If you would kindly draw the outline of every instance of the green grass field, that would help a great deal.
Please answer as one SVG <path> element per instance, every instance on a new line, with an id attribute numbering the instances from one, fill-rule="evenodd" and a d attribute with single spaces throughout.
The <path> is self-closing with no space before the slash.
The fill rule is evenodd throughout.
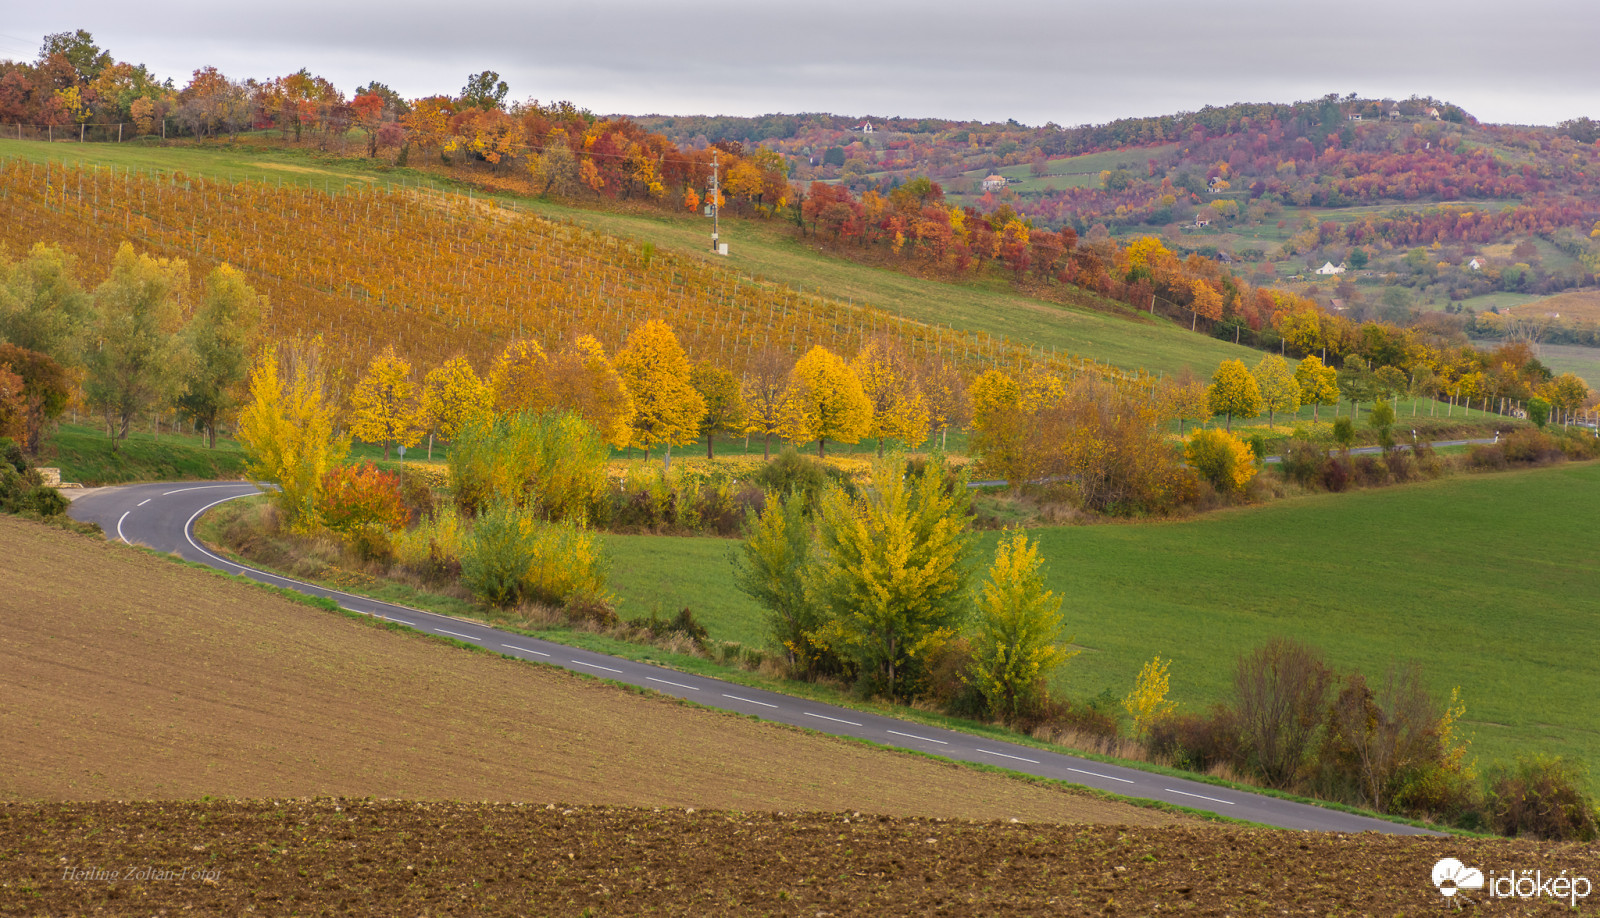
<path id="1" fill-rule="evenodd" d="M 1556 374 L 1572 372 L 1589 381 L 1600 381 L 1600 348 L 1595 348 L 1572 345 L 1542 344 L 1539 347 L 1539 359 Z"/>
<path id="2" fill-rule="evenodd" d="M 1321 647 L 1339 670 L 1357 669 L 1378 679 L 1393 662 L 1416 660 L 1439 693 L 1460 685 L 1477 755 L 1484 763 L 1511 759 L 1519 750 L 1568 754 L 1592 765 L 1600 760 L 1600 671 L 1593 664 L 1600 638 L 1600 556 L 1594 551 L 1593 520 L 1600 512 L 1600 463 L 1585 463 L 1338 495 L 1317 495 L 1170 523 L 1114 524 L 1034 530 L 1047 562 L 1049 586 L 1066 598 L 1066 633 L 1085 651 L 1062 672 L 1056 687 L 1074 697 L 1128 692 L 1142 664 L 1156 654 L 1172 661 L 1172 697 L 1192 711 L 1225 697 L 1236 658 L 1273 636 L 1286 635 Z M 612 579 L 626 617 L 689 606 L 717 638 L 758 644 L 764 635 L 760 611 L 731 584 L 729 558 L 738 543 L 725 540 L 608 536 L 614 563 Z M 981 537 L 984 553 L 993 549 L 993 534 Z"/>

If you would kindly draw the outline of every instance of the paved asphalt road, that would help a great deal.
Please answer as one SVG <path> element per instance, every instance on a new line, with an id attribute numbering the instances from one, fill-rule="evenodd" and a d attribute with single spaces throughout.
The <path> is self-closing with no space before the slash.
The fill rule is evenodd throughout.
<path id="1" fill-rule="evenodd" d="M 208 507 L 259 492 L 253 484 L 238 482 L 188 482 L 104 488 L 80 495 L 69 511 L 76 520 L 98 522 L 109 538 L 141 544 L 273 585 L 333 599 L 346 609 L 395 621 L 424 632 L 472 643 L 496 652 L 651 689 L 709 706 L 821 731 L 1070 782 L 1130 796 L 1154 799 L 1284 828 L 1349 832 L 1372 831 L 1405 834 L 1430 834 L 1408 826 L 1075 757 L 816 702 L 590 652 L 506 632 L 472 622 L 368 599 L 240 566 L 209 552 L 193 534 L 194 522 Z"/>

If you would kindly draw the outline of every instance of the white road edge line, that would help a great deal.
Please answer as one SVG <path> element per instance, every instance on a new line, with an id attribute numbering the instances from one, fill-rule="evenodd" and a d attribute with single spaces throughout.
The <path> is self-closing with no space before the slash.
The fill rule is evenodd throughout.
<path id="1" fill-rule="evenodd" d="M 1090 771 L 1085 770 L 1069 766 L 1067 770 L 1076 773 L 1124 783 L 1132 784 L 1137 783 L 1132 780 Z"/>
<path id="2" fill-rule="evenodd" d="M 648 681 L 652 681 L 688 690 L 699 691 L 699 687 L 690 686 L 654 677 L 646 677 Z"/>
<path id="3" fill-rule="evenodd" d="M 443 629 L 435 629 L 438 633 L 452 636 L 469 641 L 473 641 L 477 640 L 470 636 L 456 632 L 450 631 Z"/>
<path id="4" fill-rule="evenodd" d="M 127 516 L 131 514 L 131 511 L 125 511 L 119 519 L 116 526 L 117 534 L 120 540 L 127 544 L 131 544 L 122 531 L 122 525 Z"/>
<path id="5" fill-rule="evenodd" d="M 1205 800 L 1226 805 L 1235 805 L 1236 802 L 1198 794 L 1191 793 L 1169 788 L 1164 788 L 1165 791 L 1172 793 Z"/>
<path id="6" fill-rule="evenodd" d="M 196 490 L 222 488 L 238 487 L 244 484 L 250 484 L 247 482 L 187 487 L 163 492 L 162 496 L 168 496 L 173 494 Z"/>
<path id="7" fill-rule="evenodd" d="M 1009 754 L 979 748 L 975 750 L 980 753 L 1026 762 L 1033 764 L 1041 764 L 1039 761 Z"/>
<path id="8" fill-rule="evenodd" d="M 141 507 L 149 503 L 154 498 L 147 498 L 136 505 L 137 507 Z"/>
<path id="9" fill-rule="evenodd" d="M 723 693 L 723 697 L 738 701 L 775 709 L 779 707 L 778 705 L 759 701 L 729 694 Z"/>
<path id="10" fill-rule="evenodd" d="M 811 712 L 803 712 L 807 716 L 831 721 L 839 723 L 858 727 L 862 727 L 862 724 Z"/>
<path id="11" fill-rule="evenodd" d="M 621 670 L 608 667 L 597 664 L 576 660 L 570 660 L 572 664 L 604 670 L 610 672 L 621 674 Z"/>
<path id="12" fill-rule="evenodd" d="M 893 730 L 886 730 L 890 734 L 932 743 L 936 743 L 942 745 L 949 745 L 948 742 Z"/>
<path id="13" fill-rule="evenodd" d="M 540 656 L 549 657 L 550 654 L 524 647 L 502 643 L 500 646 L 527 653 L 535 654 Z"/>

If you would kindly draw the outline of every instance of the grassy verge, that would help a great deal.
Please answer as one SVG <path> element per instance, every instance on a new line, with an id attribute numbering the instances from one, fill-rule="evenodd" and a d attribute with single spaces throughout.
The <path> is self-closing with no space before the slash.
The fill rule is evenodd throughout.
<path id="1" fill-rule="evenodd" d="M 236 442 L 219 438 L 216 450 L 208 449 L 205 439 L 193 435 L 173 433 L 152 434 L 149 430 L 131 432 L 126 440 L 119 441 L 107 436 L 102 429 L 85 425 L 63 424 L 43 445 L 39 464 L 59 466 L 63 480 L 94 486 L 143 481 L 221 479 L 240 478 L 244 473 L 244 455 Z"/>
<path id="2" fill-rule="evenodd" d="M 212 549 L 229 558 L 269 572 L 296 577 L 318 585 L 413 608 L 484 623 L 507 631 L 574 647 L 847 708 L 1057 752 L 1066 751 L 1086 758 L 1247 792 L 1252 792 L 1408 825 L 1440 828 L 1402 817 L 1378 814 L 1353 806 L 1314 799 L 1124 757 L 1047 742 L 1000 725 L 981 723 L 928 710 L 865 699 L 832 683 L 792 681 L 691 653 L 627 641 L 589 628 L 533 622 L 524 617 L 488 609 L 473 603 L 406 584 L 371 578 L 311 575 L 228 551 L 221 538 L 229 523 L 260 497 L 228 503 L 210 511 L 197 522 L 197 533 Z M 1109 794 L 1106 799 L 1123 799 Z"/>

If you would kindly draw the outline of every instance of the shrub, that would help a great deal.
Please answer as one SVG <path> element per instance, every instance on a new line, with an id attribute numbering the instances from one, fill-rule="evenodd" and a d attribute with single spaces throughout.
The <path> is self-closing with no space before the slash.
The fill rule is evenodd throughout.
<path id="1" fill-rule="evenodd" d="M 1185 457 L 1188 463 L 1201 478 L 1211 484 L 1220 494 L 1235 495 L 1243 493 L 1245 487 L 1256 472 L 1253 455 L 1248 446 L 1238 438 L 1224 431 L 1212 429 L 1200 429 L 1192 435 L 1185 449 Z"/>
<path id="2" fill-rule="evenodd" d="M 1208 713 L 1171 714 L 1154 722 L 1145 739 L 1146 750 L 1154 757 L 1165 759 L 1177 767 L 1203 773 L 1220 764 L 1236 764 L 1240 758 L 1237 718 L 1227 707 L 1217 706 Z"/>
<path id="3" fill-rule="evenodd" d="M 1350 474 L 1347 466 L 1343 461 L 1335 457 L 1329 457 L 1323 462 L 1320 473 L 1321 483 L 1326 490 L 1337 493 L 1345 490 L 1349 486 Z"/>
<path id="4" fill-rule="evenodd" d="M 1303 439 L 1298 439 L 1287 442 L 1282 456 L 1280 467 L 1285 477 L 1308 489 L 1318 480 L 1320 471 L 1326 459 L 1324 451 L 1318 446 Z"/>
<path id="5" fill-rule="evenodd" d="M 1492 445 L 1478 444 L 1470 447 L 1468 458 L 1469 467 L 1481 470 L 1504 470 L 1507 466 L 1507 459 L 1504 451 L 1499 444 Z"/>
<path id="6" fill-rule="evenodd" d="M 951 715 L 980 720 L 990 717 L 988 702 L 984 695 L 966 676 L 975 659 L 971 643 L 967 637 L 956 637 L 937 648 L 929 657 L 925 692 L 928 699 Z"/>
<path id="7" fill-rule="evenodd" d="M 821 495 L 831 483 L 843 488 L 849 496 L 855 496 L 855 488 L 848 475 L 837 469 L 804 455 L 791 446 L 782 450 L 778 456 L 758 470 L 752 478 L 753 482 L 764 490 L 783 496 L 798 494 L 808 515 L 814 511 Z"/>
<path id="8" fill-rule="evenodd" d="M 653 638 L 662 638 L 675 634 L 680 634 L 686 637 L 697 647 L 704 648 L 709 640 L 707 629 L 695 619 L 690 608 L 684 606 L 672 619 L 660 618 L 653 610 L 648 619 L 638 618 L 627 621 L 630 627 L 649 633 Z"/>
<path id="9" fill-rule="evenodd" d="M 615 609 L 605 596 L 578 594 L 568 599 L 562 606 L 569 622 L 574 624 L 589 623 L 605 628 L 615 626 L 618 620 Z"/>
<path id="10" fill-rule="evenodd" d="M 462 580 L 480 600 L 502 608 L 527 600 L 556 605 L 565 604 L 574 597 L 605 598 L 605 568 L 593 533 L 572 523 L 543 523 L 529 510 L 498 502 L 481 513 L 466 541 L 462 560 Z"/>
<path id="11" fill-rule="evenodd" d="M 446 505 L 437 508 L 432 515 L 420 519 L 412 528 L 396 534 L 392 540 L 392 548 L 395 559 L 406 567 L 434 580 L 445 581 L 454 580 L 460 573 L 464 528 L 460 517 L 453 507 Z"/>
<path id="12" fill-rule="evenodd" d="M 1568 759 L 1540 757 L 1520 758 L 1513 767 L 1499 767 L 1489 775 L 1486 802 L 1490 824 L 1500 834 L 1511 836 L 1527 835 L 1542 839 L 1588 841 L 1594 840 L 1598 834 L 1595 801 L 1583 790 L 1584 784 L 1580 768 Z"/>
<path id="13" fill-rule="evenodd" d="M 1348 451 L 1354 443 L 1355 437 L 1355 429 L 1354 422 L 1350 417 L 1340 416 L 1333 421 L 1332 428 L 1332 435 L 1334 440 L 1343 450 Z"/>
<path id="14" fill-rule="evenodd" d="M 543 414 L 523 412 L 494 416 L 480 415 L 469 420 L 453 442 L 449 460 L 450 474 L 459 507 L 470 514 L 501 501 L 532 510 L 538 518 L 556 521 L 592 519 L 608 488 L 604 469 L 610 451 L 598 432 L 574 413 L 559 411 Z"/>
<path id="15" fill-rule="evenodd" d="M 1564 454 L 1554 438 L 1542 431 L 1523 428 L 1513 431 L 1501 438 L 1501 448 L 1508 463 L 1533 464 L 1537 465 L 1553 462 L 1564 458 Z"/>
<path id="16" fill-rule="evenodd" d="M 1353 477 L 1359 485 L 1366 487 L 1377 487 L 1389 483 L 1389 472 L 1387 466 L 1379 457 L 1371 455 L 1360 455 L 1355 457 L 1350 464 Z"/>
<path id="17" fill-rule="evenodd" d="M 1047 727 L 1053 734 L 1071 733 L 1107 739 L 1120 737 L 1119 700 L 1108 690 L 1098 696 L 1082 701 L 1047 699 L 1038 707 L 1032 717 L 1018 723 L 1018 727 L 1029 732 Z"/>
<path id="18" fill-rule="evenodd" d="M 1558 440 L 1558 444 L 1564 455 L 1571 460 L 1587 460 L 1597 458 L 1600 454 L 1600 439 L 1583 428 L 1573 428 Z"/>
<path id="19" fill-rule="evenodd" d="M 1406 770 L 1397 777 L 1393 800 L 1393 811 L 1411 816 L 1473 829 L 1482 827 L 1483 801 L 1475 775 L 1432 762 Z"/>
<path id="20" fill-rule="evenodd" d="M 317 499 L 319 516 L 329 529 L 349 535 L 359 530 L 373 528 L 390 531 L 402 528 L 410 517 L 402 495 L 400 476 L 392 472 L 380 470 L 369 461 L 360 465 L 342 465 L 331 468 L 324 474 Z"/>
<path id="21" fill-rule="evenodd" d="M 1318 650 L 1285 638 L 1275 638 L 1253 652 L 1238 659 L 1234 676 L 1234 699 L 1242 761 L 1272 787 L 1289 787 L 1298 780 L 1324 720 L 1333 674 Z"/>
<path id="22" fill-rule="evenodd" d="M 1330 709 L 1317 762 L 1324 791 L 1351 797 L 1380 812 L 1389 812 L 1404 775 L 1414 770 L 1446 762 L 1446 751 L 1440 731 L 1447 718 L 1422 685 L 1420 671 L 1414 664 L 1390 669 L 1383 684 L 1375 692 L 1360 673 L 1349 675 Z"/>

